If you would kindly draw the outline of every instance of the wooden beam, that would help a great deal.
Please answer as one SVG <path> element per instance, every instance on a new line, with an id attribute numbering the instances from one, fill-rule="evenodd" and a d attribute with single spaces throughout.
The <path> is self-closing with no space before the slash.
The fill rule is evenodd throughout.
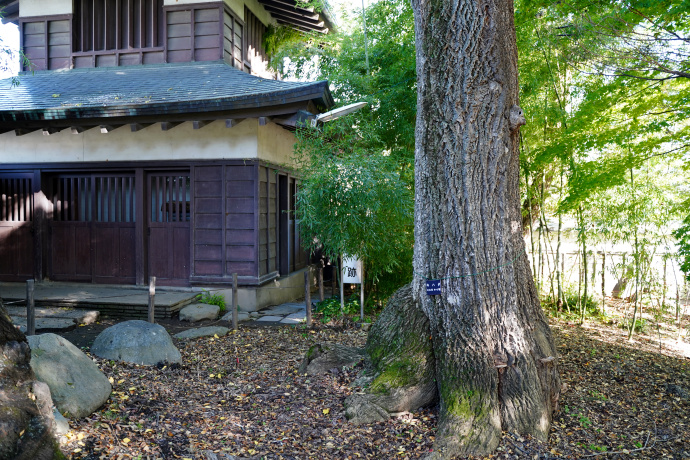
<path id="1" fill-rule="evenodd" d="M 124 125 L 100 125 L 100 130 L 102 134 L 106 134 Z"/>
<path id="2" fill-rule="evenodd" d="M 22 136 L 33 132 L 38 130 L 38 128 L 18 128 L 20 129 L 15 129 L 15 132 L 16 136 Z"/>
<path id="3" fill-rule="evenodd" d="M 45 127 L 47 128 L 43 128 L 42 133 L 43 131 L 43 135 L 48 136 L 56 133 L 59 132 L 65 128 Z"/>
<path id="4" fill-rule="evenodd" d="M 95 127 L 96 126 L 74 126 L 70 128 L 72 134 L 80 134 L 86 131 Z"/>
<path id="5" fill-rule="evenodd" d="M 198 121 L 193 121 L 193 129 L 197 130 L 202 128 L 216 120 L 200 120 Z"/>
<path id="6" fill-rule="evenodd" d="M 264 1 L 262 3 L 265 9 L 270 12 L 274 11 L 283 12 L 291 16 L 301 19 L 306 20 L 317 21 L 320 19 L 319 14 L 313 13 L 309 13 L 305 11 L 301 12 L 294 8 L 281 4 L 282 3 Z"/>
<path id="7" fill-rule="evenodd" d="M 181 124 L 183 122 L 162 122 L 161 124 L 161 128 L 163 131 L 167 131 L 172 129 L 177 126 Z"/>
<path id="8" fill-rule="evenodd" d="M 271 10 L 267 8 L 273 17 L 277 20 L 281 20 L 303 27 L 312 29 L 317 31 L 321 31 L 325 26 L 325 21 L 316 21 L 306 20 L 298 17 L 298 15 L 292 15 L 275 9 Z"/>
<path id="9" fill-rule="evenodd" d="M 231 128 L 237 125 L 243 121 L 245 119 L 243 118 L 237 118 L 235 119 L 226 119 L 225 123 L 227 128 Z"/>
<path id="10" fill-rule="evenodd" d="M 258 117 L 258 120 L 259 126 L 264 126 L 268 124 L 271 119 L 271 117 Z"/>
<path id="11" fill-rule="evenodd" d="M 145 128 L 152 125 L 154 123 L 132 123 L 130 124 L 131 132 L 137 132 L 144 129 Z"/>

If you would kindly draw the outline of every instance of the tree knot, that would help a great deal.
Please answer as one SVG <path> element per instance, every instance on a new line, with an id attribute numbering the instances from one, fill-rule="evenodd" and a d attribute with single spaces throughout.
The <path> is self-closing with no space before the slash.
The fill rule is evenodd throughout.
<path id="1" fill-rule="evenodd" d="M 525 119 L 523 110 L 517 105 L 513 105 L 510 109 L 509 114 L 509 122 L 510 130 L 513 131 L 526 124 L 526 119 Z"/>

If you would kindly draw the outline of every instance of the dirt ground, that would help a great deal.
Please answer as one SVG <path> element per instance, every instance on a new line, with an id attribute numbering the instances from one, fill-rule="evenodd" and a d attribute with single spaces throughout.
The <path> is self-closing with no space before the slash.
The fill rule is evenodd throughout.
<path id="1" fill-rule="evenodd" d="M 69 422 L 72 429 L 62 448 L 69 458 L 80 459 L 190 459 L 225 458 L 280 459 L 421 459 L 433 448 L 438 407 L 429 407 L 373 425 L 352 427 L 344 417 L 343 400 L 355 390 L 351 385 L 360 369 L 350 369 L 312 378 L 296 372 L 306 350 L 314 343 L 340 343 L 362 347 L 367 334 L 356 328 L 317 324 L 312 331 L 299 326 L 260 326 L 243 324 L 238 331 L 221 338 L 205 338 L 176 342 L 183 359 L 182 365 L 146 367 L 95 359 L 105 374 L 113 380 L 113 394 L 104 407 L 89 417 Z M 554 459 L 609 458 L 690 459 L 690 361 L 681 348 L 659 344 L 656 327 L 628 342 L 626 332 L 611 321 L 588 323 L 583 327 L 562 319 L 550 320 L 560 355 L 558 364 L 564 386 L 559 413 L 555 415 L 548 443 L 506 431 L 498 449 L 488 458 L 531 459 Z M 79 328 L 63 335 L 80 347 L 89 347 L 98 332 L 117 320 L 107 319 L 96 325 Z M 171 333 L 198 326 L 171 320 L 161 322 Z"/>

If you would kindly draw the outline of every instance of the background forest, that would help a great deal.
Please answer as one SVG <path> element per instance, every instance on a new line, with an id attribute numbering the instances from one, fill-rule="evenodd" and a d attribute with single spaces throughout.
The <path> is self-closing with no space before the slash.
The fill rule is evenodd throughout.
<path id="1" fill-rule="evenodd" d="M 586 315 L 607 316 L 603 297 L 624 298 L 621 326 L 631 331 L 645 326 L 640 309 L 673 314 L 679 320 L 687 303 L 687 281 L 690 270 L 690 128 L 688 118 L 690 110 L 690 5 L 687 0 L 572 1 L 516 0 L 515 19 L 518 41 L 521 102 L 528 124 L 521 129 L 522 211 L 527 247 L 544 305 L 557 313 L 584 321 Z M 303 233 L 317 236 L 327 255 L 356 254 L 366 259 L 371 305 L 381 301 L 412 277 L 411 265 L 416 89 L 414 27 L 411 7 L 406 0 L 385 0 L 361 10 L 342 11 L 340 29 L 334 34 L 306 36 L 275 28 L 265 38 L 275 68 L 286 78 L 328 79 L 339 106 L 366 100 L 368 106 L 355 114 L 324 124 L 322 130 L 302 129 L 296 154 L 308 174 L 299 195 Z"/>

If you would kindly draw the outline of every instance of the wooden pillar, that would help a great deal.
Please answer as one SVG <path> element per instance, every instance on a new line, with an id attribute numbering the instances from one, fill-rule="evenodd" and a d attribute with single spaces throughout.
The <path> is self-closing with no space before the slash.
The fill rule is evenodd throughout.
<path id="1" fill-rule="evenodd" d="M 146 269 L 145 265 L 146 253 L 146 216 L 145 209 L 149 209 L 150 213 L 150 207 L 147 208 L 144 204 L 146 202 L 145 195 L 145 175 L 142 168 L 137 168 L 135 172 L 135 183 L 134 187 L 136 204 L 135 205 L 135 252 L 134 256 L 136 261 L 135 269 L 136 285 L 145 285 L 145 275 Z"/>
<path id="2" fill-rule="evenodd" d="M 153 324 L 155 321 L 155 296 L 156 276 L 151 276 L 149 282 L 149 287 L 148 310 L 148 322 Z"/>
<path id="3" fill-rule="evenodd" d="M 41 174 L 41 170 L 35 170 L 32 181 L 33 209 L 33 241 L 34 255 L 33 272 L 34 280 L 41 282 L 44 276 L 44 239 L 47 234 L 45 230 L 46 221 L 45 219 L 46 199 L 42 191 Z"/>
<path id="4" fill-rule="evenodd" d="M 232 276 L 232 324 L 233 330 L 238 330 L 238 277 L 237 273 L 233 273 Z"/>
<path id="5" fill-rule="evenodd" d="M 35 335 L 35 316 L 34 293 L 34 280 L 26 280 L 26 297 L 27 319 L 27 330 L 26 335 L 31 336 Z"/>
<path id="6" fill-rule="evenodd" d="M 308 267 L 304 273 L 305 285 L 306 323 L 307 327 L 311 327 L 312 323 L 311 299 L 310 274 L 310 268 Z"/>

